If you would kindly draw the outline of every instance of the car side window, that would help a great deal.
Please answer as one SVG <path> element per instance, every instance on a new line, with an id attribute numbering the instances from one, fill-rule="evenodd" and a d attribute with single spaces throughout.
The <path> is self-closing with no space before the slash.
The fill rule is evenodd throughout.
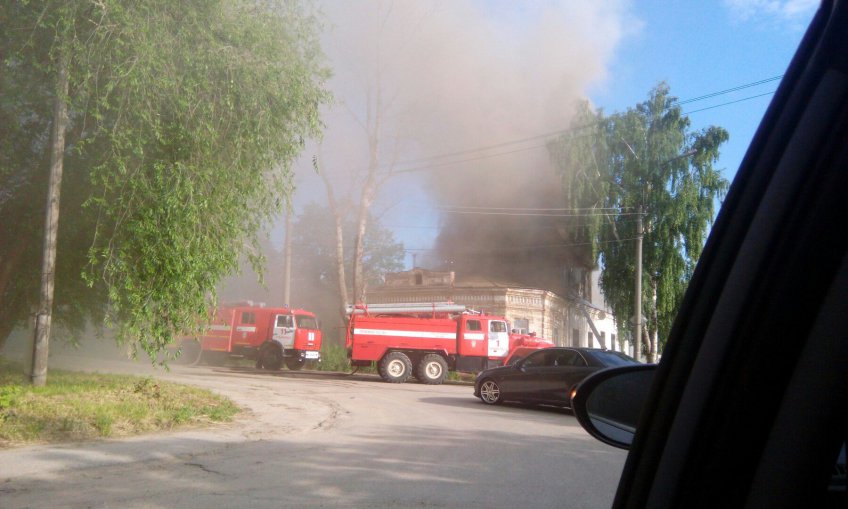
<path id="1" fill-rule="evenodd" d="M 556 356 L 555 365 L 558 366 L 570 366 L 583 367 L 588 366 L 584 358 L 576 351 L 569 350 L 561 352 Z"/>
<path id="2" fill-rule="evenodd" d="M 577 352 L 572 352 L 574 353 L 574 355 L 571 361 L 571 365 L 574 366 L 580 367 L 584 367 L 588 366 L 588 364 L 581 354 Z"/>
<path id="3" fill-rule="evenodd" d="M 576 362 L 579 360 L 579 356 L 576 352 L 572 351 L 562 351 L 557 354 L 555 359 L 554 366 L 569 366 L 580 365 Z"/>
<path id="4" fill-rule="evenodd" d="M 552 365 L 554 359 L 549 352 L 537 352 L 527 357 L 524 363 L 524 367 L 540 367 L 548 365 Z"/>

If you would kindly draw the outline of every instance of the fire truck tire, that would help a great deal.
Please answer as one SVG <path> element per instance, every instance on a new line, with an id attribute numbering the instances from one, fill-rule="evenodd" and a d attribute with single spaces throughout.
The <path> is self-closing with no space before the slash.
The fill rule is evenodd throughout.
<path id="1" fill-rule="evenodd" d="M 408 356 L 401 352 L 390 352 L 379 362 L 379 372 L 381 377 L 386 381 L 392 383 L 403 383 L 410 377 L 412 370 L 412 364 Z"/>
<path id="2" fill-rule="evenodd" d="M 416 377 L 419 381 L 425 384 L 436 385 L 442 384 L 446 378 L 448 373 L 448 367 L 447 363 L 442 356 L 435 354 L 428 354 L 421 358 L 417 366 Z"/>
<path id="3" fill-rule="evenodd" d="M 483 403 L 493 405 L 502 403 L 503 397 L 499 385 L 493 379 L 485 379 L 480 386 L 480 398 Z"/>
<path id="4" fill-rule="evenodd" d="M 259 363 L 263 369 L 271 371 L 277 371 L 282 367 L 283 361 L 283 353 L 280 347 L 272 344 L 268 344 L 261 348 L 259 355 Z"/>
<path id="5" fill-rule="evenodd" d="M 176 361 L 178 364 L 185 365 L 189 365 L 193 366 L 198 364 L 201 358 L 203 352 L 199 341 L 192 339 L 184 340 L 180 343 L 180 355 Z"/>
<path id="6" fill-rule="evenodd" d="M 305 359 L 298 357 L 289 357 L 284 360 L 289 370 L 296 371 L 302 369 L 305 363 Z"/>

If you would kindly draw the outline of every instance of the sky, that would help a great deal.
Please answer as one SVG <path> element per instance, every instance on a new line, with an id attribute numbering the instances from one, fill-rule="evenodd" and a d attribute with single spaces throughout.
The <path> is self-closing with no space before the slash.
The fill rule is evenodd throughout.
<path id="1" fill-rule="evenodd" d="M 669 84 L 672 94 L 685 101 L 761 81 L 766 83 L 684 104 L 694 131 L 716 124 L 728 130 L 731 138 L 722 148 L 718 165 L 731 180 L 779 81 L 771 79 L 783 74 L 818 4 L 809 0 L 725 0 L 685 2 L 607 0 L 603 2 L 567 0 L 433 0 L 429 1 L 325 0 L 318 2 L 328 18 L 322 44 L 335 74 L 329 84 L 337 102 L 325 112 L 326 135 L 320 144 L 310 144 L 296 169 L 298 190 L 294 201 L 296 213 L 308 201 L 325 201 L 325 189 L 310 164 L 314 156 L 334 183 L 334 191 L 354 203 L 369 155 L 362 125 L 368 122 L 368 104 L 375 104 L 374 83 L 379 80 L 385 108 L 380 148 L 380 167 L 406 171 L 386 181 L 375 200 L 374 212 L 406 247 L 406 269 L 425 258 L 444 220 L 445 206 L 481 193 L 512 193 L 517 206 L 531 206 L 540 191 L 534 168 L 547 165 L 543 134 L 566 130 L 574 102 L 584 98 L 607 113 L 625 110 L 646 99 L 649 91 L 662 80 Z M 500 189 L 480 186 L 480 175 L 499 175 Z M 445 160 L 434 156 L 459 153 Z M 271 237 L 279 242 L 279 226 Z"/>

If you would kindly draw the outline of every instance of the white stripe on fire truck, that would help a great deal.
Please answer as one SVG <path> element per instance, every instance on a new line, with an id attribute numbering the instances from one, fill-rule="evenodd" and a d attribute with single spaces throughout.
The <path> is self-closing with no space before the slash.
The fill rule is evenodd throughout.
<path id="1" fill-rule="evenodd" d="M 456 333 L 452 332 L 428 332 L 422 331 L 400 330 L 370 329 L 354 329 L 354 335 L 390 336 L 421 338 L 450 339 L 456 339 Z"/>
<path id="2" fill-rule="evenodd" d="M 256 331 L 256 327 L 254 326 L 239 326 L 235 329 L 239 332 L 254 332 Z"/>
<path id="3" fill-rule="evenodd" d="M 464 335 L 464 339 L 469 340 L 483 340 L 484 338 L 484 334 L 482 333 L 470 333 L 466 332 Z"/>

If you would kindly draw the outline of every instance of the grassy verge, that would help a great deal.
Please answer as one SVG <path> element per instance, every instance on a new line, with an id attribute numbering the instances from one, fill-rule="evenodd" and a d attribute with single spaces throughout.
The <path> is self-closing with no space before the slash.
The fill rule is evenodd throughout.
<path id="1" fill-rule="evenodd" d="M 21 369 L 0 359 L 0 447 L 37 443 L 63 442 L 125 436 L 231 420 L 239 410 L 231 401 L 205 390 L 147 378 L 131 376 L 81 373 L 50 370 L 47 385 L 43 387 L 32 387 L 25 382 Z"/>

